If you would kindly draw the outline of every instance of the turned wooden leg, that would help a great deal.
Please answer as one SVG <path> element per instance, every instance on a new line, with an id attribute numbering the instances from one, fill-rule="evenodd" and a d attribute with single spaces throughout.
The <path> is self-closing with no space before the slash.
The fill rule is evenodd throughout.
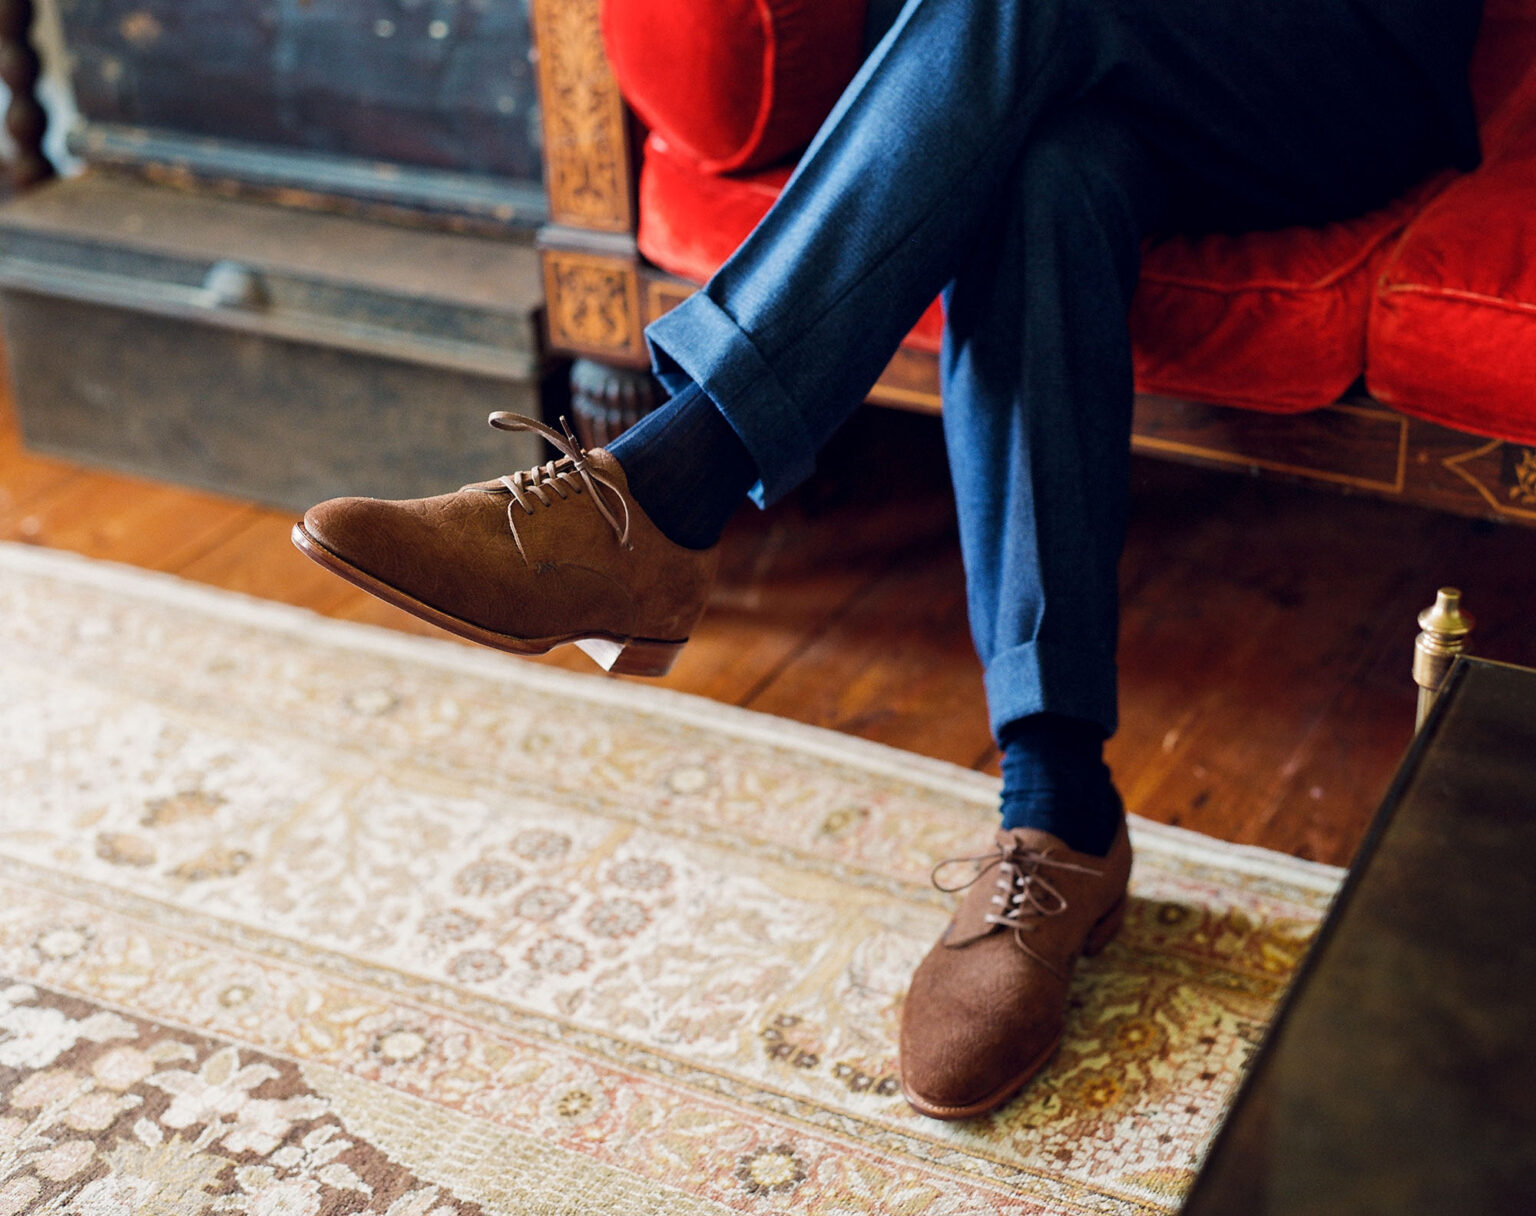
<path id="1" fill-rule="evenodd" d="M 661 392 L 653 377 L 646 371 L 608 365 L 589 359 L 577 359 L 572 366 L 570 376 L 572 423 L 583 444 L 589 447 L 605 446 L 625 430 L 660 405 Z"/>
<path id="2" fill-rule="evenodd" d="M 48 116 L 36 96 L 36 86 L 40 73 L 40 60 L 29 38 L 35 14 L 33 0 L 0 0 L 0 78 L 10 90 L 11 99 L 4 117 L 4 124 L 15 145 L 15 157 L 9 174 L 15 188 L 21 190 L 53 177 L 56 172 L 41 150 Z"/>

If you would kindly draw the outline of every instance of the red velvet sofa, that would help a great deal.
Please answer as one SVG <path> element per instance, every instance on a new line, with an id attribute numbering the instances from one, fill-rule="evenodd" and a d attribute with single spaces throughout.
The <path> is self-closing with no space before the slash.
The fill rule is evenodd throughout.
<path id="1" fill-rule="evenodd" d="M 1473 72 L 1485 161 L 1474 173 L 1444 173 L 1379 212 L 1326 228 L 1150 242 L 1132 317 L 1138 386 L 1137 446 L 1176 456 L 1271 469 L 1466 511 L 1536 522 L 1536 0 L 1488 0 Z M 543 236 L 554 347 L 633 367 L 644 360 L 637 329 L 709 275 L 761 217 L 861 58 L 867 0 L 600 0 L 541 0 L 535 13 L 545 75 L 546 141 L 555 223 Z M 936 407 L 934 364 L 942 318 L 936 303 L 910 335 L 872 400 Z M 597 244 L 591 219 L 572 213 L 572 180 L 590 186 L 606 155 L 627 196 Z M 604 152 L 580 127 L 560 71 L 581 72 L 587 109 L 616 83 L 622 127 L 611 127 Z M 606 309 L 622 350 L 604 349 L 590 273 L 629 260 L 623 289 L 634 296 L 633 317 Z M 572 62 L 572 47 L 601 36 L 584 63 Z M 584 26 L 571 16 L 584 2 L 592 13 Z M 550 49 L 566 59 L 551 73 Z"/>

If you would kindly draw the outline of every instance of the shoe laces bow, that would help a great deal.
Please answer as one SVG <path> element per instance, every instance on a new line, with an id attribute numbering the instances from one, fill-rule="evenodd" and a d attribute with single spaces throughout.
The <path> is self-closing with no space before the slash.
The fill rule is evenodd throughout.
<path id="1" fill-rule="evenodd" d="M 1025 935 L 1034 932 L 1045 918 L 1064 914 L 1070 905 L 1058 886 L 1041 871 L 1047 869 L 1098 876 L 1099 869 L 1070 862 L 1042 850 L 1029 848 L 1011 840 L 1007 845 L 998 843 L 990 853 L 947 859 L 938 863 L 931 872 L 931 881 L 936 888 L 947 893 L 961 892 L 991 875 L 995 889 L 989 901 L 991 909 L 983 918 L 984 922 L 1011 930 L 1015 943 L 1020 950 L 1060 977 L 1067 978 L 1061 968 L 1031 947 L 1025 940 Z M 971 877 L 955 885 L 946 885 L 939 876 L 947 867 L 966 863 L 974 864 L 975 872 Z"/>
<path id="2" fill-rule="evenodd" d="M 538 434 L 563 454 L 559 457 L 532 469 L 502 476 L 499 481 L 509 491 L 508 518 L 520 552 L 522 548 L 513 511 L 517 507 L 530 516 L 535 511 L 534 500 L 547 507 L 552 505 L 551 492 L 563 501 L 573 494 L 586 493 L 602 517 L 613 530 L 619 544 L 627 550 L 633 547 L 630 537 L 630 512 L 624 493 L 612 477 L 590 464 L 589 455 L 563 415 L 560 419 L 563 434 L 537 420 L 506 411 L 497 411 L 490 414 L 488 421 L 493 428 L 511 432 L 528 431 Z M 619 516 L 606 502 L 602 489 L 609 491 L 618 504 Z"/>

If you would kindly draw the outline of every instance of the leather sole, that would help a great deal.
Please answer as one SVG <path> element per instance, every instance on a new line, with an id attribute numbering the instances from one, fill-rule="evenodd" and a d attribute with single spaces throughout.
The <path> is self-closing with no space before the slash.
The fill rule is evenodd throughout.
<path id="1" fill-rule="evenodd" d="M 963 1106 L 951 1106 L 932 1102 L 910 1089 L 903 1080 L 902 1092 L 908 1103 L 919 1113 L 931 1118 L 949 1121 L 970 1118 L 985 1114 L 1008 1103 L 1040 1072 L 1059 1047 L 1059 1035 L 1048 1047 L 1000 1086 L 982 1099 Z M 1128 897 L 1122 894 L 1116 904 L 1093 925 L 1085 939 L 1081 955 L 1092 956 L 1102 952 L 1122 926 L 1128 906 Z"/>
<path id="2" fill-rule="evenodd" d="M 371 575 L 342 558 L 309 533 L 301 520 L 294 525 L 291 536 L 295 548 L 319 565 L 370 594 L 458 637 L 506 652 L 524 656 L 542 655 L 560 645 L 575 644 L 604 670 L 615 674 L 655 677 L 667 675 L 686 642 L 629 637 L 598 632 L 582 632 L 551 637 L 524 638 L 488 630 L 436 608 Z"/>

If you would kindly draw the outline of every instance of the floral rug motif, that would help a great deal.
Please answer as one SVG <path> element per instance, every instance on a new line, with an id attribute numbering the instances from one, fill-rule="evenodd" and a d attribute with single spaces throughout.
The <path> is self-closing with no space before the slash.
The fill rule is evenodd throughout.
<path id="1" fill-rule="evenodd" d="M 1064 1047 L 1020 1099 L 990 1117 L 946 1125 L 915 1115 L 899 1095 L 894 1044 L 905 980 L 946 922 L 950 902 L 927 882 L 935 860 L 972 853 L 992 829 L 993 779 L 833 734 L 630 683 L 567 674 L 445 642 L 409 638 L 58 554 L 0 545 L 0 1213 L 466 1216 L 481 1213 L 1173 1213 L 1249 1055 L 1338 884 L 1338 871 L 1135 821 L 1133 903 L 1124 931 L 1104 954 L 1080 965 Z"/>

